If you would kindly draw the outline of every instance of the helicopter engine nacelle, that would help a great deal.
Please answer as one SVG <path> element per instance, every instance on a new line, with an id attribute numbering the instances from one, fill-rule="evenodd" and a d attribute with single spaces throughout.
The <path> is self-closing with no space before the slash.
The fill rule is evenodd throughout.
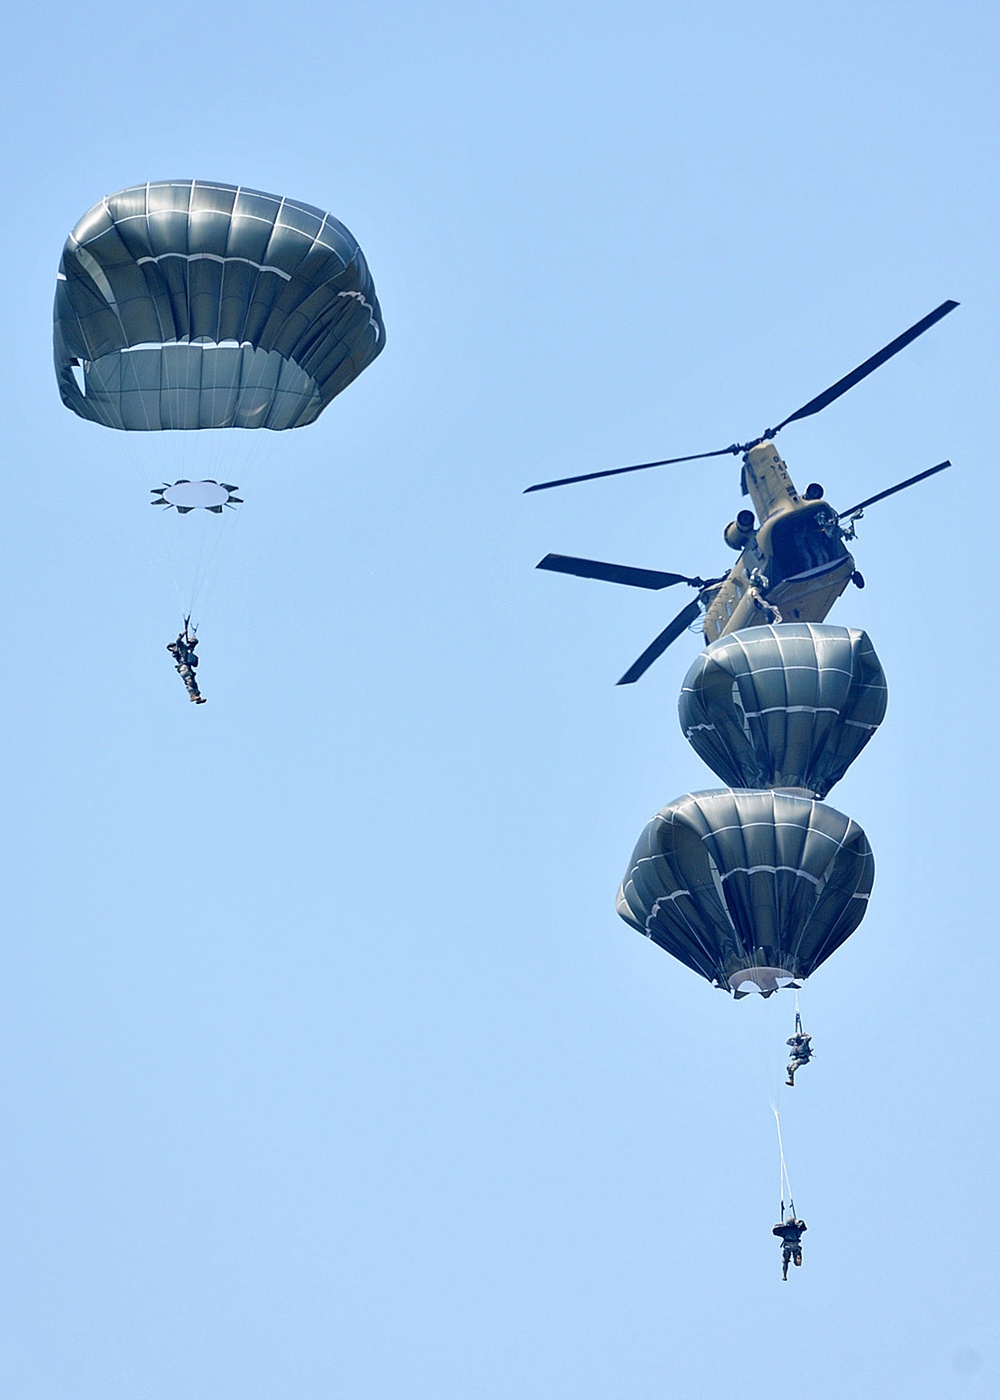
<path id="1" fill-rule="evenodd" d="M 741 510 L 734 521 L 727 525 L 724 531 L 724 540 L 729 547 L 737 551 L 743 550 L 753 537 L 755 522 L 753 512 L 746 510 Z"/>

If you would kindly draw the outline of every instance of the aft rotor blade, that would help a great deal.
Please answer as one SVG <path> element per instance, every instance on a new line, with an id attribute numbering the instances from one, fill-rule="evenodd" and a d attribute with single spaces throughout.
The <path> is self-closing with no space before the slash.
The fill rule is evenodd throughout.
<path id="1" fill-rule="evenodd" d="M 951 466 L 950 460 L 946 460 L 929 469 L 875 495 L 840 513 L 838 519 L 843 519 L 863 510 L 873 504 L 897 493 Z"/>
<path id="2" fill-rule="evenodd" d="M 575 484 L 586 481 L 644 470 L 664 465 L 669 465 L 710 458 L 723 455 L 736 455 L 744 449 L 734 444 L 724 448 L 709 452 L 633 465 L 621 468 L 605 470 L 531 485 L 523 490 L 525 494 L 570 484 Z"/>
<path id="3" fill-rule="evenodd" d="M 694 600 L 686 606 L 658 636 L 616 683 L 620 685 L 631 684 L 638 680 L 671 643 L 679 637 L 700 614 L 699 600 Z"/>
<path id="4" fill-rule="evenodd" d="M 537 568 L 586 578 L 590 578 L 653 590 L 660 590 L 682 582 L 699 588 L 704 586 L 704 580 L 673 573 L 636 568 L 586 559 L 549 553 L 537 564 Z"/>
<path id="5" fill-rule="evenodd" d="M 869 375 L 959 305 L 955 300 L 947 300 L 839 381 L 778 424 L 776 428 L 768 430 L 766 436 L 771 437 L 786 425 L 817 413 L 841 396 Z"/>

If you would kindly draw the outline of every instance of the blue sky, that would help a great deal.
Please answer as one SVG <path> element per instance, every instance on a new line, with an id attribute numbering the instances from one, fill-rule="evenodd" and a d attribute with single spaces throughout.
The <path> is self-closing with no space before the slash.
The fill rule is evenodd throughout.
<path id="1" fill-rule="evenodd" d="M 463 1400 L 756 1399 L 789 1385 L 817 1400 L 873 1395 L 938 1400 L 997 1393 L 996 1074 L 992 1051 L 996 756 L 994 403 L 997 367 L 996 18 L 973 4 L 795 4 L 419 6 L 68 7 L 18 9 L 5 33 L 4 420 L 8 920 L 1 982 L 2 1392 L 20 1400 Z M 793 478 L 819 481 L 841 507 L 950 456 L 956 468 L 868 513 L 855 552 L 869 587 L 846 594 L 830 619 L 869 630 L 891 685 L 886 725 L 830 798 L 869 833 L 878 873 L 869 917 L 801 995 L 818 1053 L 782 1115 L 796 1203 L 809 1224 L 804 1267 L 782 1286 L 775 1241 L 778 1164 L 766 1066 L 792 1028 L 789 998 L 735 1005 L 623 925 L 612 901 L 633 845 L 650 813 L 687 790 L 718 786 L 679 734 L 675 698 L 698 641 L 685 638 L 633 689 L 612 684 L 681 602 L 533 571 L 548 550 L 711 576 L 729 564 L 720 530 L 742 504 L 728 459 L 523 498 L 529 481 L 721 446 L 787 414 L 949 296 L 962 307 L 845 399 L 781 437 Z M 387 326 L 387 351 L 310 429 L 222 446 L 247 498 L 201 611 L 203 707 L 188 706 L 164 648 L 180 622 L 161 516 L 146 504 L 163 475 L 160 452 L 72 417 L 58 401 L 49 351 L 55 273 L 65 233 L 106 192 L 165 176 L 238 182 L 331 209 L 359 237 L 374 274 Z M 180 443 L 182 463 L 215 447 Z"/>

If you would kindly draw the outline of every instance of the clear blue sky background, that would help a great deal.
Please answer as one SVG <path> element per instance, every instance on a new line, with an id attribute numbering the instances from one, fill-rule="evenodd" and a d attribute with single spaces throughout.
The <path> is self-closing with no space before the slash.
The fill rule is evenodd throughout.
<path id="1" fill-rule="evenodd" d="M 507 4 L 486 10 L 460 4 L 73 6 L 19 6 L 5 27 L 2 260 L 7 927 L 0 983 L 0 1392 L 22 1400 L 660 1400 L 664 1397 L 984 1397 L 997 1395 L 996 751 L 997 17 L 980 3 Z M 729 459 L 522 498 L 529 481 L 721 446 L 785 415 L 949 296 L 962 308 L 847 398 L 781 438 L 793 478 L 820 481 L 840 508 L 950 455 L 956 469 L 869 512 L 855 550 L 869 588 L 844 595 L 831 619 L 868 629 L 891 683 L 887 724 L 831 798 L 868 831 L 879 872 L 868 919 L 801 995 L 818 1054 L 782 1114 L 796 1203 L 808 1222 L 805 1266 L 784 1286 L 774 1239 L 779 1169 L 765 1063 L 780 1064 L 792 1000 L 732 1003 L 618 921 L 612 896 L 650 813 L 686 790 L 719 786 L 679 735 L 675 697 L 698 643 L 687 637 L 634 689 L 612 683 L 684 600 L 535 573 L 548 549 L 708 575 L 729 565 L 720 530 L 742 504 Z M 233 475 L 248 497 L 201 618 L 205 707 L 189 706 L 163 647 L 180 622 L 159 517 L 147 504 L 161 460 L 62 409 L 50 365 L 50 309 L 61 245 L 72 224 L 106 192 L 165 176 L 218 179 L 290 195 L 334 211 L 362 241 L 383 303 L 388 349 L 314 427 L 272 438 L 248 481 L 239 464 L 252 434 L 235 434 Z"/>

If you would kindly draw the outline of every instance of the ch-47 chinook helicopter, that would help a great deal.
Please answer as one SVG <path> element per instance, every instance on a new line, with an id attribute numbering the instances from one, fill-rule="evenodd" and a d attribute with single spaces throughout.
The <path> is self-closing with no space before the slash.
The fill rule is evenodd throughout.
<path id="1" fill-rule="evenodd" d="M 822 485 L 811 483 L 800 495 L 772 441 L 783 427 L 820 412 L 958 306 L 949 299 L 840 380 L 753 441 L 698 454 L 591 473 L 529 486 L 526 493 L 651 468 L 730 454 L 743 456 L 742 491 L 751 498 L 756 513 L 743 509 L 724 531 L 724 541 L 741 555 L 728 574 L 711 580 L 548 553 L 537 568 L 656 590 L 683 583 L 698 589 L 698 596 L 676 616 L 617 682 L 631 685 L 703 612 L 702 627 L 708 643 L 727 633 L 761 623 L 822 622 L 850 581 L 863 588 L 864 582 L 844 541 L 854 539 L 855 526 L 866 508 L 951 466 L 946 460 L 839 513 L 824 500 Z"/>

